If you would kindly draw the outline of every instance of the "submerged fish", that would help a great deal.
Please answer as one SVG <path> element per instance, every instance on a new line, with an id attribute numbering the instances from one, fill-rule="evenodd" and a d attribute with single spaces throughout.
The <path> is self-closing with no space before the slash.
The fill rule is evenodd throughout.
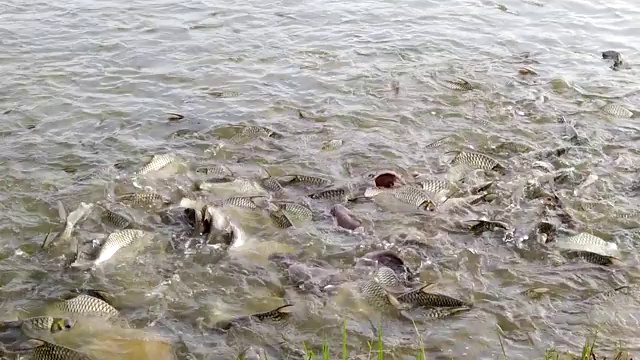
<path id="1" fill-rule="evenodd" d="M 613 116 L 629 118 L 633 116 L 633 112 L 617 104 L 611 103 L 609 103 L 602 107 L 601 110 L 606 113 Z"/>
<path id="2" fill-rule="evenodd" d="M 460 307 L 438 308 L 428 308 L 424 313 L 424 317 L 432 319 L 439 319 L 455 315 L 462 312 L 471 310 L 471 307 L 465 306 Z"/>
<path id="3" fill-rule="evenodd" d="M 201 174 L 218 177 L 219 178 L 228 178 L 233 177 L 233 173 L 227 166 L 223 165 L 215 165 L 213 166 L 199 167 L 195 169 L 195 172 Z"/>
<path id="4" fill-rule="evenodd" d="M 244 126 L 237 134 L 232 137 L 231 141 L 239 141 L 243 139 L 255 137 L 269 137 L 277 139 L 281 139 L 285 136 L 265 127 L 257 126 Z"/>
<path id="5" fill-rule="evenodd" d="M 253 319 L 260 321 L 271 321 L 276 322 L 285 320 L 291 316 L 290 309 L 294 304 L 286 304 L 272 310 L 260 313 L 253 314 L 251 315 L 238 317 L 233 319 L 220 321 L 215 324 L 215 327 L 219 329 L 228 330 L 234 325 L 242 324 L 247 326 L 251 321 Z"/>
<path id="6" fill-rule="evenodd" d="M 510 230 L 511 226 L 504 222 L 492 220 L 482 220 L 473 220 L 476 224 L 470 226 L 469 230 L 476 234 L 480 234 L 486 231 L 493 231 L 499 228 L 506 230 Z"/>
<path id="7" fill-rule="evenodd" d="M 113 226 L 124 229 L 128 227 L 132 224 L 132 220 L 128 217 L 103 207 L 102 210 L 102 218 L 103 222 L 109 223 Z"/>
<path id="8" fill-rule="evenodd" d="M 415 186 L 410 185 L 406 185 L 401 187 L 388 189 L 380 188 L 367 188 L 365 191 L 364 196 L 368 198 L 377 196 L 383 193 L 390 193 L 398 200 L 407 204 L 416 206 L 418 209 L 434 211 L 436 207 L 435 203 L 428 194 L 427 192 Z"/>
<path id="9" fill-rule="evenodd" d="M 452 159 L 451 164 L 454 165 L 464 165 L 469 166 L 475 169 L 490 170 L 496 171 L 502 174 L 506 173 L 506 167 L 487 155 L 475 152 L 465 151 L 456 151 L 456 156 Z"/>
<path id="10" fill-rule="evenodd" d="M 455 79 L 441 79 L 440 81 L 442 85 L 452 90 L 457 90 L 466 91 L 473 90 L 474 86 L 466 80 L 461 78 L 457 78 Z"/>
<path id="11" fill-rule="evenodd" d="M 359 229 L 364 230 L 362 226 L 362 222 L 355 218 L 354 214 L 348 209 L 344 206 L 340 204 L 335 204 L 330 211 L 330 213 L 335 219 L 338 226 L 346 229 L 355 231 Z"/>
<path id="12" fill-rule="evenodd" d="M 135 243 L 141 243 L 145 240 L 153 238 L 154 234 L 146 231 L 134 229 L 123 229 L 115 232 L 109 235 L 101 247 L 96 258 L 90 263 L 94 266 L 98 265 L 112 258 L 118 251 Z M 80 254 L 79 253 L 75 262 L 70 266 L 75 267 L 84 267 L 90 265 L 80 259 Z"/>
<path id="13" fill-rule="evenodd" d="M 436 140 L 426 145 L 425 148 L 434 148 L 442 146 L 442 145 L 452 143 L 453 141 L 454 136 L 450 135 L 443 137 Z"/>
<path id="14" fill-rule="evenodd" d="M 430 293 L 426 291 L 433 286 L 430 284 L 397 296 L 397 300 L 402 303 L 407 303 L 417 307 L 471 307 L 471 304 L 455 298 L 446 295 L 435 293 Z"/>
<path id="15" fill-rule="evenodd" d="M 48 343 L 45 343 L 41 346 L 36 347 L 32 353 L 31 358 L 33 360 L 92 360 L 90 357 L 77 351 L 71 349 L 60 345 L 56 345 Z"/>
<path id="16" fill-rule="evenodd" d="M 334 139 L 323 143 L 322 147 L 320 148 L 324 151 L 328 151 L 335 150 L 342 146 L 344 142 L 340 139 Z"/>
<path id="17" fill-rule="evenodd" d="M 46 237 L 42 245 L 42 248 L 46 248 L 56 241 L 66 241 L 70 239 L 75 227 L 80 221 L 84 220 L 87 216 L 94 209 L 94 204 L 81 202 L 77 209 L 67 215 L 66 210 L 62 202 L 58 201 L 58 209 L 60 218 L 64 221 L 65 225 L 63 231 L 49 241 L 49 236 Z"/>
<path id="18" fill-rule="evenodd" d="M 137 175 L 145 175 L 152 172 L 160 170 L 169 165 L 177 161 L 176 155 L 170 153 L 166 154 L 154 155 L 151 160 L 138 171 Z"/>
<path id="19" fill-rule="evenodd" d="M 143 191 L 139 192 L 126 193 L 118 197 L 118 200 L 130 203 L 131 205 L 138 206 L 157 206 L 166 205 L 170 204 L 170 201 L 166 199 L 161 195 L 153 191 Z"/>

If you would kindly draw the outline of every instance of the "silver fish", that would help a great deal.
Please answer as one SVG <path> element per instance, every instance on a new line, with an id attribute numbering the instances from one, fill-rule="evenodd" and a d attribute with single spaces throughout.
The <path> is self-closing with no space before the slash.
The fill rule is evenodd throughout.
<path id="1" fill-rule="evenodd" d="M 52 334 L 71 329 L 75 325 L 75 321 L 69 318 L 46 316 L 40 316 L 38 317 L 33 317 L 22 320 L 20 328 L 24 334 L 34 339 L 45 340 Z"/>
<path id="2" fill-rule="evenodd" d="M 154 155 L 150 161 L 139 170 L 138 175 L 145 175 L 152 172 L 160 170 L 169 165 L 177 161 L 176 155 L 172 154 L 163 154 L 159 155 Z"/>
<path id="3" fill-rule="evenodd" d="M 248 196 L 244 197 L 240 196 L 241 197 L 233 197 L 226 199 L 221 202 L 221 207 L 237 207 L 251 209 L 258 209 L 259 207 L 254 200 L 258 199 L 266 199 L 266 196 Z"/>
<path id="4" fill-rule="evenodd" d="M 466 91 L 473 90 L 474 88 L 475 87 L 466 80 L 461 78 L 457 78 L 455 79 L 440 79 L 441 84 L 449 89 L 454 90 Z"/>
<path id="5" fill-rule="evenodd" d="M 136 192 L 128 193 L 118 196 L 118 200 L 123 201 L 135 206 L 146 206 L 153 207 L 157 206 L 166 205 L 170 203 L 170 201 L 166 199 L 161 195 L 153 191 L 144 191 L 140 192 Z"/>
<path id="6" fill-rule="evenodd" d="M 342 146 L 344 142 L 343 140 L 339 139 L 334 139 L 324 143 L 321 147 L 321 150 L 326 151 L 330 151 L 335 150 Z"/>
<path id="7" fill-rule="evenodd" d="M 401 306 L 397 299 L 391 294 L 386 291 L 382 285 L 378 283 L 375 279 L 371 279 L 371 280 L 360 283 L 358 287 L 358 290 L 368 304 L 373 307 L 382 310 L 397 310 Z"/>
<path id="8" fill-rule="evenodd" d="M 48 343 L 44 343 L 42 346 L 38 346 L 33 352 L 31 358 L 33 360 L 91 360 L 91 358 L 86 355 L 76 351 L 60 345 L 56 345 Z"/>
<path id="9" fill-rule="evenodd" d="M 128 227 L 132 224 L 132 220 L 128 217 L 116 212 L 106 208 L 102 208 L 102 220 L 116 227 L 124 229 Z"/>
<path id="10" fill-rule="evenodd" d="M 606 256 L 618 257 L 618 248 L 616 244 L 611 242 L 608 242 L 594 235 L 587 233 L 579 233 L 579 234 L 562 239 L 557 242 L 558 247 L 565 250 L 582 251 L 590 252 Z"/>
<path id="11" fill-rule="evenodd" d="M 58 209 L 60 218 L 64 221 L 65 225 L 64 229 L 56 237 L 49 240 L 49 236 L 46 237 L 42 245 L 42 248 L 46 248 L 56 241 L 67 241 L 70 239 L 74 229 L 77 224 L 85 219 L 92 211 L 94 207 L 93 203 L 88 203 L 81 202 L 77 209 L 67 215 L 66 209 L 65 208 L 61 201 L 58 201 Z"/>
<path id="12" fill-rule="evenodd" d="M 442 146 L 442 145 L 452 143 L 452 136 L 449 135 L 438 139 L 426 145 L 425 148 L 434 148 Z"/>
<path id="13" fill-rule="evenodd" d="M 456 156 L 452 159 L 451 164 L 454 165 L 464 165 L 469 166 L 476 169 L 489 170 L 493 170 L 503 174 L 506 172 L 505 166 L 501 164 L 496 160 L 484 154 L 479 153 L 475 152 L 465 151 L 456 151 Z"/>
<path id="14" fill-rule="evenodd" d="M 416 206 L 419 209 L 433 211 L 436 207 L 435 203 L 425 191 L 417 187 L 410 185 L 394 188 L 367 188 L 363 196 L 368 198 L 377 196 L 383 193 L 390 193 L 398 200 L 408 204 Z"/>
<path id="15" fill-rule="evenodd" d="M 521 142 L 505 141 L 506 142 L 502 142 L 493 148 L 495 149 L 493 150 L 500 151 L 510 152 L 517 153 L 525 153 L 534 150 L 532 147 L 526 144 Z"/>
<path id="16" fill-rule="evenodd" d="M 315 176 L 307 175 L 285 175 L 278 178 L 283 183 L 288 184 L 286 185 L 292 184 L 296 184 L 309 185 L 318 187 L 322 187 L 330 185 L 331 181 L 327 179 Z"/>
<path id="17" fill-rule="evenodd" d="M 261 179 L 261 183 L 264 188 L 268 191 L 274 192 L 276 193 L 281 192 L 284 190 L 283 186 L 279 183 L 277 179 L 271 176 Z"/>
<path id="18" fill-rule="evenodd" d="M 229 177 L 233 177 L 233 173 L 227 166 L 223 165 L 213 165 L 215 166 L 201 167 L 195 168 L 195 172 L 201 174 L 222 178 Z"/>
<path id="19" fill-rule="evenodd" d="M 470 226 L 469 230 L 476 234 L 480 234 L 486 231 L 493 231 L 499 228 L 506 230 L 510 230 L 511 226 L 504 222 L 492 220 L 473 220 L 476 224 Z"/>
<path id="20" fill-rule="evenodd" d="M 135 243 L 142 243 L 144 240 L 153 238 L 154 234 L 146 231 L 134 229 L 123 229 L 115 232 L 109 235 L 104 243 L 101 247 L 96 258 L 91 263 L 95 266 L 105 262 L 112 258 L 118 251 Z M 76 261 L 70 266 L 74 267 L 85 267 L 87 264 L 80 260 L 80 253 Z"/>
<path id="21" fill-rule="evenodd" d="M 277 139 L 281 139 L 285 136 L 265 127 L 257 126 L 244 126 L 238 133 L 232 137 L 231 141 L 240 141 L 248 138 L 263 137 L 271 137 Z"/>
<path id="22" fill-rule="evenodd" d="M 633 116 L 633 112 L 627 109 L 620 105 L 612 103 L 609 103 L 602 107 L 601 109 L 604 113 L 615 116 L 620 117 L 630 118 Z"/>
<path id="23" fill-rule="evenodd" d="M 379 284 L 388 292 L 394 294 L 404 294 L 412 289 L 406 287 L 393 269 L 384 266 L 380 266 L 377 270 L 374 276 L 374 280 Z"/>
<path id="24" fill-rule="evenodd" d="M 313 211 L 306 206 L 300 204 L 294 203 L 280 202 L 282 203 L 277 203 L 277 205 L 287 217 L 291 219 L 291 218 L 296 219 L 302 221 L 308 221 L 312 220 L 313 216 Z"/>
<path id="25" fill-rule="evenodd" d="M 310 198 L 318 200 L 328 200 L 337 201 L 345 203 L 351 201 L 355 199 L 352 194 L 350 190 L 343 188 L 338 188 L 332 189 L 325 190 L 308 195 Z"/>
<path id="26" fill-rule="evenodd" d="M 580 258 L 590 263 L 607 266 L 608 265 L 612 265 L 614 262 L 614 258 L 610 256 L 607 256 L 587 251 L 580 251 L 570 250 L 564 252 L 564 256 L 568 258 Z"/>
<path id="27" fill-rule="evenodd" d="M 55 310 L 67 314 L 71 313 L 99 317 L 107 318 L 107 319 L 116 317 L 119 315 L 119 311 L 112 306 L 107 302 L 99 298 L 85 294 L 80 294 L 75 297 L 65 300 L 57 301 L 47 306 L 47 310 Z"/>
<path id="28" fill-rule="evenodd" d="M 269 212 L 269 216 L 273 224 L 278 227 L 283 229 L 291 227 L 293 227 L 293 223 L 292 222 L 286 214 L 280 209 L 278 210 L 272 210 Z"/>
<path id="29" fill-rule="evenodd" d="M 342 205 L 341 204 L 337 204 L 332 207 L 330 213 L 335 219 L 338 226 L 346 229 L 356 231 L 359 229 L 364 230 L 362 226 L 362 222 L 356 219 L 351 211 Z"/>

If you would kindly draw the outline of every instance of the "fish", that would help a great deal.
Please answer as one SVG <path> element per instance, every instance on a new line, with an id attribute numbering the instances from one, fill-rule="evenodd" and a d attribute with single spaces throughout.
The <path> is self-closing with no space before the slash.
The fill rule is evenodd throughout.
<path id="1" fill-rule="evenodd" d="M 312 220 L 313 216 L 313 211 L 309 207 L 297 203 L 287 202 L 281 202 L 276 204 L 280 209 L 288 218 L 292 218 L 303 221 L 308 221 Z"/>
<path id="2" fill-rule="evenodd" d="M 600 254 L 606 256 L 616 256 L 618 249 L 617 244 L 610 242 L 608 242 L 594 235 L 585 232 L 565 238 L 561 241 L 558 241 L 558 246 L 563 249 L 581 251 L 588 251 Z"/>
<path id="3" fill-rule="evenodd" d="M 310 198 L 317 200 L 327 200 L 343 202 L 344 203 L 357 200 L 357 198 L 353 196 L 352 192 L 350 190 L 343 188 L 336 188 L 325 190 L 307 195 Z"/>
<path id="4" fill-rule="evenodd" d="M 166 199 L 161 195 L 154 191 L 146 191 L 127 193 L 119 196 L 118 200 L 130 203 L 131 205 L 138 206 L 154 206 L 166 205 L 170 204 L 170 201 Z"/>
<path id="5" fill-rule="evenodd" d="M 355 218 L 352 212 L 344 206 L 340 204 L 336 204 L 330 209 L 330 214 L 335 218 L 337 226 L 350 230 L 357 231 L 363 231 L 362 222 Z"/>
<path id="6" fill-rule="evenodd" d="M 395 272 L 394 270 L 388 267 L 382 266 L 377 269 L 373 279 L 379 283 L 387 292 L 394 294 L 402 294 L 411 290 L 405 286 L 405 285 Z"/>
<path id="7" fill-rule="evenodd" d="M 60 219 L 63 220 L 65 225 L 63 231 L 61 232 L 55 237 L 49 240 L 49 236 L 46 237 L 41 246 L 43 249 L 49 247 L 53 243 L 62 241 L 63 242 L 68 241 L 71 237 L 74 229 L 77 224 L 85 219 L 92 211 L 94 207 L 94 203 L 87 203 L 81 202 L 77 209 L 67 215 L 66 209 L 65 208 L 61 201 L 58 201 L 58 208 Z"/>
<path id="8" fill-rule="evenodd" d="M 205 204 L 199 201 L 187 198 L 182 198 L 178 206 L 185 208 L 185 215 L 187 216 L 187 220 L 193 228 L 192 236 L 199 236 L 206 232 L 206 225 L 204 220 L 205 216 L 206 206 Z"/>
<path id="9" fill-rule="evenodd" d="M 457 78 L 452 80 L 445 79 L 441 79 L 441 84 L 449 89 L 453 90 L 466 91 L 473 90 L 474 86 L 466 80 L 461 78 Z"/>
<path id="10" fill-rule="evenodd" d="M 431 198 L 427 192 L 415 186 L 410 185 L 406 185 L 401 187 L 388 189 L 382 188 L 368 188 L 365 190 L 364 197 L 369 198 L 377 196 L 382 193 L 390 193 L 398 200 L 407 204 L 416 206 L 418 209 L 434 211 L 436 207 L 435 203 Z"/>
<path id="11" fill-rule="evenodd" d="M 177 161 L 177 155 L 170 153 L 166 154 L 154 155 L 151 160 L 140 169 L 137 173 L 137 175 L 144 175 L 148 174 L 152 172 L 158 171 L 173 163 Z"/>
<path id="12" fill-rule="evenodd" d="M 424 317 L 432 319 L 439 319 L 455 315 L 462 312 L 471 310 L 471 308 L 466 306 L 461 307 L 445 308 L 428 308 L 424 313 Z"/>
<path id="13" fill-rule="evenodd" d="M 291 175 L 285 175 L 278 178 L 280 182 L 288 185 L 297 184 L 308 185 L 312 186 L 321 187 L 327 186 L 331 184 L 331 181 L 327 179 L 315 176 L 309 175 L 298 175 L 295 174 Z"/>
<path id="14" fill-rule="evenodd" d="M 480 234 L 486 231 L 493 231 L 499 228 L 506 230 L 510 230 L 511 226 L 504 222 L 492 220 L 485 220 L 477 219 L 479 220 L 472 220 L 477 223 L 472 226 L 468 229 L 476 234 Z"/>
<path id="15" fill-rule="evenodd" d="M 259 205 L 254 201 L 257 199 L 266 199 L 266 196 L 240 196 L 238 197 L 232 197 L 224 200 L 219 204 L 223 207 L 235 207 L 251 209 L 258 209 Z"/>
<path id="16" fill-rule="evenodd" d="M 577 251 L 571 250 L 564 252 L 564 256 L 568 258 L 580 258 L 590 263 L 606 266 L 614 264 L 614 258 L 610 256 L 607 256 L 587 251 Z"/>
<path id="17" fill-rule="evenodd" d="M 207 181 L 198 181 L 194 182 L 194 189 L 198 191 L 208 191 L 226 189 L 246 194 L 260 194 L 268 192 L 256 179 L 244 178 L 240 178 L 228 179 L 218 179 L 214 180 L 210 179 Z"/>
<path id="18" fill-rule="evenodd" d="M 47 313 L 54 311 L 60 312 L 63 314 L 67 314 L 71 313 L 104 318 L 109 319 L 117 317 L 119 315 L 119 311 L 106 301 L 104 299 L 85 294 L 80 294 L 72 298 L 58 301 L 57 301 L 47 306 Z"/>
<path id="19" fill-rule="evenodd" d="M 227 166 L 223 165 L 216 165 L 212 166 L 197 167 L 195 170 L 196 173 L 210 176 L 214 176 L 220 178 L 228 178 L 233 177 L 233 173 Z"/>
<path id="20" fill-rule="evenodd" d="M 375 279 L 371 279 L 371 280 L 363 282 L 358 285 L 358 290 L 368 304 L 373 307 L 382 310 L 397 310 L 401 306 L 397 299 L 393 295 L 388 293 Z"/>
<path id="21" fill-rule="evenodd" d="M 604 113 L 615 116 L 620 117 L 630 118 L 633 116 L 633 112 L 627 109 L 620 105 L 612 103 L 611 103 L 604 105 L 601 109 Z"/>
<path id="22" fill-rule="evenodd" d="M 102 218 L 103 222 L 105 222 L 122 229 L 129 227 L 133 222 L 130 218 L 119 213 L 113 211 L 104 207 L 102 209 Z"/>
<path id="23" fill-rule="evenodd" d="M 153 238 L 154 234 L 146 231 L 134 229 L 125 229 L 111 233 L 101 247 L 96 258 L 91 262 L 94 267 L 109 260 L 120 250 L 136 243 L 142 243 L 144 239 L 149 239 Z M 73 267 L 85 267 L 88 265 L 84 261 L 80 260 L 80 254 L 78 254 L 75 262 L 70 265 Z"/>
<path id="24" fill-rule="evenodd" d="M 389 250 L 381 250 L 377 251 L 369 252 L 357 260 L 357 262 L 362 262 L 366 263 L 371 262 L 376 266 L 383 266 L 391 269 L 402 279 L 406 281 L 411 281 L 416 275 L 405 264 L 403 260 L 395 253 Z"/>
<path id="25" fill-rule="evenodd" d="M 500 163 L 496 160 L 484 154 L 479 153 L 475 152 L 465 151 L 455 151 L 456 155 L 451 161 L 451 165 L 464 165 L 469 166 L 475 169 L 490 170 L 496 171 L 502 174 L 506 173 L 506 167 Z"/>
<path id="26" fill-rule="evenodd" d="M 426 145 L 425 144 L 425 148 L 434 148 L 442 146 L 442 145 L 452 143 L 453 137 L 452 135 L 448 135 L 440 138 Z"/>
<path id="27" fill-rule="evenodd" d="M 396 187 L 398 185 L 404 185 L 405 183 L 401 176 L 397 172 L 389 170 L 385 170 L 377 173 L 372 176 L 374 185 L 377 187 L 388 188 Z"/>
<path id="28" fill-rule="evenodd" d="M 321 149 L 321 150 L 326 151 L 330 151 L 335 150 L 342 146 L 344 142 L 343 140 L 339 139 L 334 139 L 326 142 L 322 144 Z"/>
<path id="29" fill-rule="evenodd" d="M 294 226 L 292 222 L 286 214 L 280 209 L 276 210 L 270 210 L 269 215 L 269 219 L 270 217 L 271 221 L 276 227 L 284 229 L 287 228 L 292 227 Z"/>
<path id="30" fill-rule="evenodd" d="M 529 68 L 524 67 L 518 69 L 518 73 L 521 75 L 538 75 L 535 71 Z"/>
<path id="31" fill-rule="evenodd" d="M 603 51 L 602 54 L 602 58 L 608 60 L 612 60 L 617 61 L 621 60 L 622 56 L 621 55 L 618 51 L 610 50 L 606 51 Z"/>
<path id="32" fill-rule="evenodd" d="M 55 334 L 73 328 L 75 321 L 70 318 L 63 317 L 43 316 L 39 316 L 21 320 L 20 330 L 26 335 L 34 339 L 43 340 L 47 340 L 50 334 Z"/>
<path id="33" fill-rule="evenodd" d="M 32 353 L 31 358 L 33 360 L 92 360 L 89 356 L 79 352 L 63 346 L 48 343 L 44 343 L 43 345 L 35 348 Z"/>
<path id="34" fill-rule="evenodd" d="M 229 330 L 232 326 L 240 324 L 248 324 L 252 320 L 277 322 L 282 321 L 287 319 L 291 316 L 290 309 L 294 304 L 285 304 L 274 309 L 266 312 L 258 313 L 246 316 L 243 316 L 228 320 L 224 320 L 217 322 L 213 327 L 224 330 Z"/>
<path id="35" fill-rule="evenodd" d="M 218 98 L 222 98 L 235 97 L 239 96 L 239 92 L 233 91 L 223 91 L 215 90 L 212 90 L 205 92 L 209 95 Z"/>
<path id="36" fill-rule="evenodd" d="M 405 293 L 396 297 L 399 302 L 410 304 L 416 307 L 471 307 L 472 305 L 463 301 L 446 295 L 435 293 L 426 292 L 427 289 L 431 288 L 433 284 L 425 285 L 419 288 Z"/>
<path id="37" fill-rule="evenodd" d="M 268 177 L 261 179 L 261 183 L 262 187 L 268 191 L 278 193 L 284 191 L 283 187 L 276 178 L 269 176 Z"/>
<path id="38" fill-rule="evenodd" d="M 214 206 L 206 206 L 204 221 L 209 224 L 209 230 L 207 238 L 207 244 L 217 244 L 222 243 L 227 246 L 236 247 L 242 246 L 245 242 L 245 235 L 241 228 L 230 220 L 228 216 L 223 212 L 222 208 Z"/>
<path id="39" fill-rule="evenodd" d="M 285 137 L 283 135 L 265 127 L 257 126 L 244 126 L 237 134 L 232 137 L 231 141 L 238 141 L 243 138 L 260 137 L 264 136 L 265 137 L 269 137 L 277 139 L 281 139 Z"/>
<path id="40" fill-rule="evenodd" d="M 184 119 L 184 116 L 180 114 L 171 112 L 167 112 L 168 118 L 166 118 L 170 121 L 178 121 Z"/>

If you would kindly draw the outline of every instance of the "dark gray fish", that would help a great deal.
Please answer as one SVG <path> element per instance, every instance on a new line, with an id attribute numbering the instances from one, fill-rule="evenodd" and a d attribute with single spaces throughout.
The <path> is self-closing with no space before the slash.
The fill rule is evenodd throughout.
<path id="1" fill-rule="evenodd" d="M 59 218 L 64 222 L 64 228 L 56 237 L 50 238 L 48 234 L 43 243 L 41 248 L 45 248 L 56 242 L 67 242 L 71 237 L 74 229 L 77 224 L 85 219 L 92 211 L 94 207 L 94 204 L 81 202 L 77 209 L 67 215 L 67 212 L 62 202 L 58 201 Z"/>
<path id="2" fill-rule="evenodd" d="M 480 234 L 486 231 L 493 231 L 499 228 L 506 230 L 512 229 L 509 224 L 499 221 L 491 220 L 473 220 L 473 222 L 478 222 L 468 229 L 476 234 Z"/>
<path id="3" fill-rule="evenodd" d="M 167 112 L 168 118 L 166 118 L 170 121 L 178 121 L 184 119 L 184 116 L 180 114 L 177 113 Z"/>
<path id="4" fill-rule="evenodd" d="M 365 190 L 364 197 L 371 198 L 383 193 L 390 193 L 398 200 L 407 204 L 416 206 L 418 209 L 434 211 L 436 207 L 435 203 L 431 198 L 427 192 L 415 186 L 409 185 L 390 189 L 380 188 L 368 188 Z"/>
<path id="5" fill-rule="evenodd" d="M 442 294 L 426 292 L 426 289 L 431 287 L 432 283 L 417 289 L 405 293 L 401 295 L 397 296 L 397 300 L 402 303 L 406 303 L 416 307 L 471 307 L 472 305 L 461 300 Z"/>
<path id="6" fill-rule="evenodd" d="M 140 175 L 145 175 L 152 172 L 160 170 L 173 163 L 177 161 L 176 155 L 170 153 L 168 154 L 154 155 L 150 161 L 144 166 L 141 169 L 137 174 Z"/>
<path id="7" fill-rule="evenodd" d="M 465 165 L 477 169 L 498 171 L 497 172 L 504 174 L 506 171 L 506 167 L 487 155 L 475 152 L 465 151 L 456 151 L 456 156 L 452 159 L 451 164 L 454 165 Z"/>
<path id="8" fill-rule="evenodd" d="M 113 226 L 124 229 L 128 227 L 132 224 L 132 220 L 128 217 L 120 214 L 109 209 L 103 207 L 102 212 L 102 220 L 107 223 Z"/>
<path id="9" fill-rule="evenodd" d="M 602 58 L 607 60 L 611 60 L 618 61 L 622 59 L 621 54 L 617 51 L 611 50 L 606 51 L 602 52 Z"/>
<path id="10" fill-rule="evenodd" d="M 318 187 L 322 187 L 330 185 L 331 181 L 327 179 L 315 176 L 307 175 L 297 175 L 286 175 L 279 177 L 279 181 L 285 184 L 290 185 L 297 184 L 314 186 Z"/>
<path id="11" fill-rule="evenodd" d="M 239 96 L 239 92 L 233 91 L 224 91 L 214 90 L 210 90 L 206 92 L 206 93 L 211 96 L 218 98 L 224 98 L 235 97 Z"/>
<path id="12" fill-rule="evenodd" d="M 393 269 L 387 267 L 381 266 L 377 270 L 374 276 L 374 280 L 378 282 L 388 293 L 395 294 L 404 294 L 412 289 L 406 287 L 404 283 L 396 273 Z"/>
<path id="13" fill-rule="evenodd" d="M 385 267 L 392 269 L 400 278 L 410 282 L 416 275 L 412 273 L 410 269 L 406 266 L 404 262 L 397 254 L 392 251 L 388 250 L 382 250 L 370 252 L 366 254 L 357 261 L 359 262 L 364 261 L 365 263 L 369 262 L 373 262 L 373 265 Z"/>
<path id="14" fill-rule="evenodd" d="M 215 324 L 216 328 L 224 330 L 228 330 L 234 325 L 248 325 L 251 321 L 253 319 L 260 321 L 268 321 L 277 322 L 285 320 L 290 317 L 291 313 L 289 312 L 293 304 L 286 304 L 275 309 L 265 312 L 244 316 L 238 317 L 233 319 L 220 321 Z"/>
<path id="15" fill-rule="evenodd" d="M 33 360 L 92 360 L 89 356 L 76 351 L 65 347 L 60 345 L 56 345 L 48 343 L 44 343 L 42 346 L 38 346 L 33 352 L 31 358 Z"/>
<path id="16" fill-rule="evenodd" d="M 192 236 L 199 236 L 203 234 L 208 232 L 206 222 L 204 221 L 206 208 L 205 204 L 198 201 L 187 198 L 183 198 L 180 202 L 179 206 L 185 208 L 184 212 L 188 222 L 193 228 Z"/>
<path id="17" fill-rule="evenodd" d="M 335 204 L 330 211 L 330 213 L 335 219 L 337 225 L 341 227 L 349 230 L 353 230 L 362 229 L 362 222 L 356 219 L 351 211 L 342 205 L 340 204 Z"/>
<path id="18" fill-rule="evenodd" d="M 400 305 L 397 299 L 393 295 L 388 293 L 375 279 L 371 279 L 371 280 L 360 283 L 358 287 L 358 290 L 368 304 L 373 307 L 382 310 L 397 310 Z"/>

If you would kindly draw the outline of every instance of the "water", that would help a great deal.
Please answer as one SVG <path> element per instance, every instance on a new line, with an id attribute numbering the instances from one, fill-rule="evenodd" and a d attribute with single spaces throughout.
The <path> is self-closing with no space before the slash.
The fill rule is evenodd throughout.
<path id="1" fill-rule="evenodd" d="M 593 328 L 599 327 L 601 347 L 612 348 L 619 339 L 632 351 L 639 350 L 636 303 L 622 302 L 598 308 L 582 308 L 579 302 L 594 292 L 637 280 L 637 225 L 612 219 L 604 209 L 604 221 L 594 222 L 595 214 L 577 211 L 578 227 L 619 243 L 627 268 L 607 269 L 583 263 L 557 261 L 544 250 L 516 249 L 490 232 L 479 237 L 444 232 L 438 225 L 441 214 L 424 219 L 390 206 L 357 205 L 354 210 L 375 226 L 375 237 L 363 238 L 334 231 L 329 220 L 301 230 L 281 232 L 265 229 L 259 219 L 251 233 L 262 240 L 252 251 L 219 260 L 212 254 L 170 252 L 160 245 L 131 263 L 89 275 L 61 271 L 60 254 L 37 252 L 45 233 L 59 228 L 55 201 L 60 200 L 69 207 L 105 198 L 114 162 L 134 170 L 152 154 L 172 151 L 196 163 L 263 163 L 272 173 L 315 172 L 341 183 L 373 170 L 388 167 L 431 174 L 443 173 L 443 150 L 424 146 L 450 133 L 462 134 L 476 149 L 485 150 L 501 141 L 520 141 L 537 148 L 566 146 L 558 115 L 575 122 L 577 131 L 590 140 L 588 146 L 559 160 L 562 165 L 598 175 L 598 182 L 573 196 L 572 187 L 561 190 L 568 199 L 589 199 L 613 204 L 616 210 L 636 210 L 639 200 L 629 187 L 637 175 L 638 129 L 635 119 L 612 118 L 597 110 L 608 101 L 617 102 L 632 110 L 640 110 L 637 38 L 640 8 L 629 1 L 379 1 L 222 1 L 71 1 L 60 4 L 9 0 L 0 3 L 1 65 L 4 85 L 0 91 L 1 196 L 2 200 L 0 275 L 2 310 L 12 314 L 82 283 L 108 288 L 133 309 L 124 313 L 135 324 L 165 326 L 182 335 L 191 352 L 231 359 L 243 346 L 277 344 L 280 340 L 269 326 L 229 338 L 202 332 L 201 328 L 226 315 L 240 315 L 276 307 L 283 302 L 276 270 L 265 260 L 268 251 L 308 246 L 322 258 L 356 245 L 367 249 L 407 240 L 429 244 L 420 248 L 398 245 L 410 266 L 421 265 L 421 279 L 438 283 L 438 290 L 475 300 L 474 311 L 420 328 L 430 358 L 495 358 L 500 355 L 497 325 L 501 328 L 508 354 L 514 359 L 537 357 L 550 347 L 576 351 Z M 341 321 L 347 318 L 351 351 L 363 351 L 371 337 L 369 326 L 347 301 L 324 301 L 287 289 L 287 298 L 298 305 L 293 321 L 279 334 L 295 347 L 305 340 L 317 347 L 325 336 L 337 344 L 341 338 Z M 237 123 L 265 125 L 286 136 L 283 140 L 254 142 L 215 153 L 204 151 L 220 142 L 212 128 Z M 415 352 L 419 342 L 413 326 L 392 321 L 385 330 L 389 351 L 399 358 Z M 523 204 L 519 212 L 510 212 L 507 200 L 479 208 L 481 212 L 534 226 L 535 206 Z M 480 87 L 472 92 L 451 91 L 435 80 L 441 76 L 462 76 Z M 614 72 L 600 54 L 609 48 L 621 52 L 631 68 Z M 521 172 L 502 183 L 502 189 L 518 189 L 516 180 L 531 173 L 526 164 L 511 159 L 510 164 Z M 98 223 L 89 221 L 76 234 L 86 240 L 103 236 Z M 521 293 L 530 287 L 549 287 L 550 294 L 536 301 Z M 175 229 L 157 223 L 159 245 L 167 242 Z M 319 151 L 323 143 L 336 138 L 346 143 L 333 152 Z M 162 182 L 164 191 L 188 182 L 182 176 Z M 531 67 L 539 76 L 517 75 L 521 67 Z M 166 111 L 185 115 L 182 121 L 168 121 Z M 348 270 L 353 259 L 346 256 L 341 266 Z M 318 212 L 328 214 L 328 208 L 316 203 Z"/>

